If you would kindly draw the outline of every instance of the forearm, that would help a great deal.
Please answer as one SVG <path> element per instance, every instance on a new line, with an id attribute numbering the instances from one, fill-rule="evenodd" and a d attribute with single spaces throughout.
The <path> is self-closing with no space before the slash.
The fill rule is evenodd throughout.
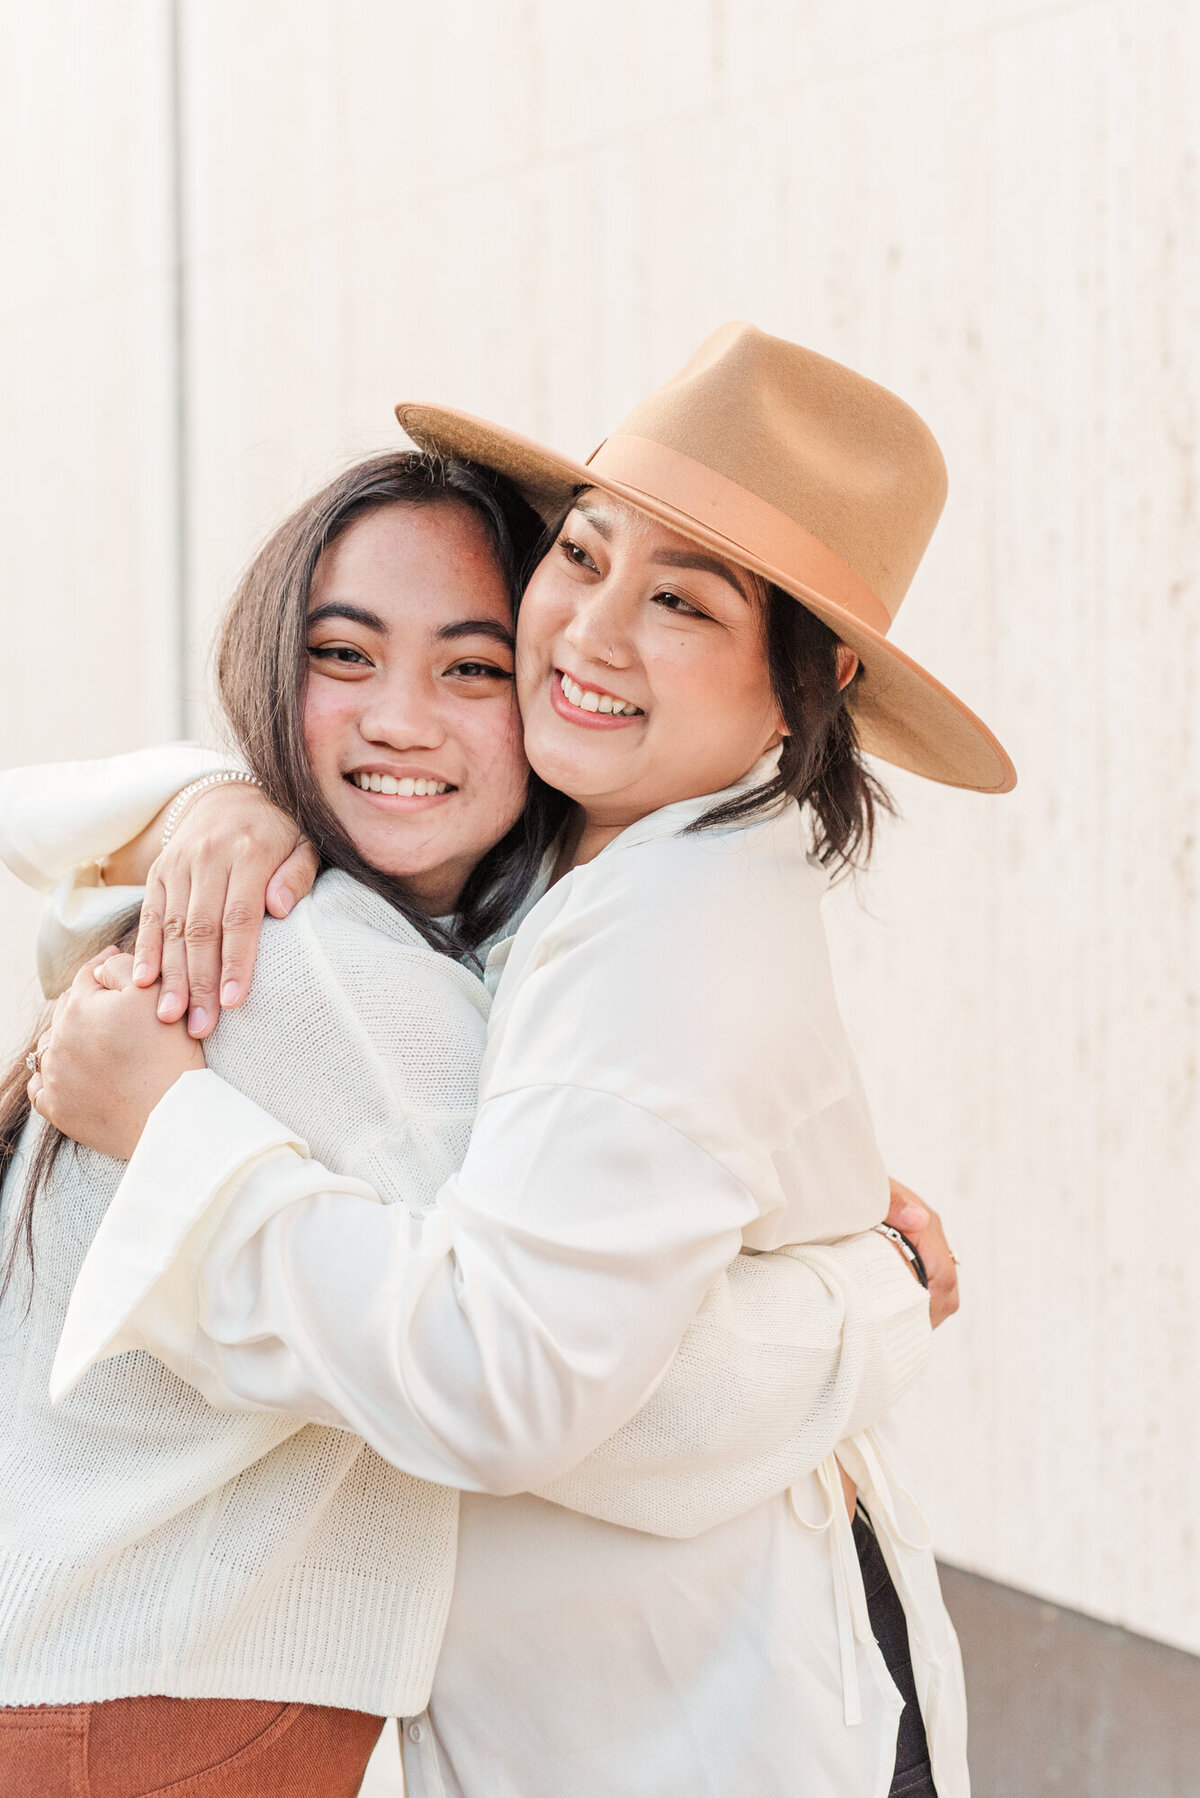
<path id="1" fill-rule="evenodd" d="M 353 1430 L 396 1465 L 420 1477 L 469 1489 L 516 1491 L 555 1478 L 624 1424 L 657 1384 L 718 1271 L 732 1259 L 753 1208 L 743 1188 L 659 1122 L 599 1096 L 517 1095 L 478 1130 L 462 1172 L 443 1188 L 436 1208 L 417 1216 L 298 1154 L 294 1139 L 240 1095 L 192 1086 L 191 1095 L 220 1097 L 221 1120 L 182 1090 L 205 1075 L 186 1077 L 158 1109 L 88 1256 L 64 1329 L 53 1385 L 58 1397 L 98 1358 L 144 1346 L 221 1407 L 281 1410 Z M 636 1167 L 649 1171 L 655 1204 L 615 1202 L 613 1192 L 635 1190 Z M 588 1139 L 610 1144 L 606 1168 L 588 1185 Z M 166 1146 L 178 1173 L 168 1196 L 155 1172 Z"/>
<path id="2" fill-rule="evenodd" d="M 888 1243 L 871 1232 L 836 1244 L 740 1256 L 717 1281 L 650 1402 L 591 1457 L 539 1491 L 540 1496 L 617 1524 L 667 1536 L 693 1536 L 782 1491 L 813 1469 L 847 1436 L 875 1421 L 904 1392 L 927 1363 L 930 1339 L 927 1295 Z"/>
<path id="3" fill-rule="evenodd" d="M 173 795 L 195 778 L 233 762 L 230 754 L 187 743 L 165 745 L 107 758 L 15 768 L 0 773 L 0 857 L 18 878 L 44 892 L 81 865 L 108 857 L 138 838 Z M 123 865 L 113 871 L 119 882 L 132 869 Z"/>

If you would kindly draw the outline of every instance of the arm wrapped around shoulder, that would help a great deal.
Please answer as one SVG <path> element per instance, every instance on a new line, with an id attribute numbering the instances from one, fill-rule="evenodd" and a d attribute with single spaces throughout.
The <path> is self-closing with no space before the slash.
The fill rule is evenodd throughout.
<path id="1" fill-rule="evenodd" d="M 622 1526 L 670 1537 L 694 1536 L 782 1492 L 823 1460 L 847 1436 L 872 1423 L 893 1405 L 927 1364 L 930 1342 L 928 1297 L 890 1245 L 875 1233 L 820 1247 L 796 1246 L 763 1255 L 741 1254 L 712 1289 L 654 1395 L 632 1420 L 575 1468 L 537 1491 L 542 1498 Z"/>

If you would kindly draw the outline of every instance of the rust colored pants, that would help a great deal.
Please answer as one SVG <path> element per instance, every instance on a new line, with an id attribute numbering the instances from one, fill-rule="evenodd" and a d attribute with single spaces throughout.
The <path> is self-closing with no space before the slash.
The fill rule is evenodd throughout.
<path id="1" fill-rule="evenodd" d="M 182 1699 L 151 1696 L 91 1704 L 0 1708 L 0 1793 L 5 1798 L 144 1798 L 169 1793 L 171 1798 L 355 1798 L 385 1719 L 334 1707 L 254 1701 Z"/>

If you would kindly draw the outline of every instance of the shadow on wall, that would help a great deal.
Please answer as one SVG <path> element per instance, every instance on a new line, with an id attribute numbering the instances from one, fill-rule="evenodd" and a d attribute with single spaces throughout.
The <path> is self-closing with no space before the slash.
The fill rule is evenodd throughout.
<path id="1" fill-rule="evenodd" d="M 970 1756 L 973 1798 L 1163 1798 L 1197 1798 L 1200 1793 L 1200 1658 L 956 1569 L 942 1566 L 943 1590 L 962 1645 L 970 1712 Z"/>

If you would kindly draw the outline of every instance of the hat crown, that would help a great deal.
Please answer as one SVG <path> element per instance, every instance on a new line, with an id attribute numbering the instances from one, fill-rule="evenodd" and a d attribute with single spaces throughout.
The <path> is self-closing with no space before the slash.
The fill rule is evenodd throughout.
<path id="1" fill-rule="evenodd" d="M 836 362 L 740 321 L 718 327 L 678 373 L 631 410 L 613 435 L 658 443 L 703 465 L 768 504 L 820 540 L 866 584 L 894 618 L 945 505 L 945 462 L 930 430 L 908 405 L 884 388 Z"/>

